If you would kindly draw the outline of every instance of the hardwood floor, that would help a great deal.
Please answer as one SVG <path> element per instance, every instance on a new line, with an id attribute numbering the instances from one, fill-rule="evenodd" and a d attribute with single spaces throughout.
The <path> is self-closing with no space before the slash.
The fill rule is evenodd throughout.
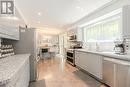
<path id="1" fill-rule="evenodd" d="M 86 74 L 82 72 L 76 68 L 72 66 L 67 63 L 66 62 L 64 58 L 60 57 L 61 58 L 55 58 L 43 60 L 40 60 L 38 66 L 39 76 L 38 80 L 40 81 L 41 80 L 45 80 L 45 83 L 46 87 L 106 87 L 100 83 Z"/>

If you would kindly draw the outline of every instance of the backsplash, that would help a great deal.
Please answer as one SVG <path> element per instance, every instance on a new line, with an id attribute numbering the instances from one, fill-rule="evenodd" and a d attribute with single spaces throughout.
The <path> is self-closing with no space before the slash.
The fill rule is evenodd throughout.
<path id="1" fill-rule="evenodd" d="M 112 42 L 106 42 L 98 43 L 94 42 L 90 42 L 88 43 L 83 43 L 83 48 L 85 48 L 89 50 L 93 50 L 97 51 L 95 50 L 100 51 L 107 51 L 111 52 L 115 50 L 113 50 L 114 46 L 114 43 Z M 98 49 L 97 47 L 98 45 Z"/>
<path id="2" fill-rule="evenodd" d="M 5 57 L 9 56 L 14 55 L 14 50 L 12 45 L 1 45 L 0 50 L 0 55 L 1 53 L 0 57 Z"/>
<path id="3" fill-rule="evenodd" d="M 14 49 L 12 43 L 6 42 L 4 41 L 7 40 L 8 42 L 8 39 L 0 39 L 0 58 L 3 58 L 9 56 L 14 55 Z"/>

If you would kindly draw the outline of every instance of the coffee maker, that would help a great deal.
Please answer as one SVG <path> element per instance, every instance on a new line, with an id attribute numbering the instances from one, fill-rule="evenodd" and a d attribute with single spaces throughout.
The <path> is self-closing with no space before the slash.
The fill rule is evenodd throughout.
<path id="1" fill-rule="evenodd" d="M 115 45 L 114 49 L 115 53 L 115 54 L 119 54 L 122 55 L 126 54 L 126 39 L 120 40 L 118 39 L 114 41 Z"/>

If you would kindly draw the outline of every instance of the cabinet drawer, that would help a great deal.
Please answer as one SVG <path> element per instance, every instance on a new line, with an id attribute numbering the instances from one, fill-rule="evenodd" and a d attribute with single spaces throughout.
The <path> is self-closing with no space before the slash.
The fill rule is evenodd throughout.
<path id="1" fill-rule="evenodd" d="M 103 66 L 103 81 L 107 84 L 112 87 L 130 87 L 130 62 L 117 59 L 112 58 L 104 57 Z"/>
<path id="2" fill-rule="evenodd" d="M 116 67 L 116 75 L 115 73 L 116 77 L 115 75 L 116 80 L 115 84 L 116 82 L 116 87 L 130 87 L 130 67 L 128 66 L 123 65 L 119 64 L 117 64 Z"/>
<path id="3" fill-rule="evenodd" d="M 77 66 L 78 66 L 91 74 L 100 79 L 102 79 L 102 58 L 103 60 L 102 56 L 94 54 L 87 52 L 76 52 L 75 62 Z"/>
<path id="4" fill-rule="evenodd" d="M 112 87 L 115 87 L 115 76 L 114 78 L 115 72 L 115 64 L 113 62 L 105 60 L 103 60 L 103 81 L 108 85 Z"/>

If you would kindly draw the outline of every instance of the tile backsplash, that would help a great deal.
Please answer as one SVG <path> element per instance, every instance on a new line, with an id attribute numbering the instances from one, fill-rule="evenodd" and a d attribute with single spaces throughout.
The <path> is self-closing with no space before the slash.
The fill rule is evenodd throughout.
<path id="1" fill-rule="evenodd" d="M 9 56 L 14 55 L 14 48 L 12 43 L 11 40 L 7 39 L 1 39 L 0 37 L 0 58 L 3 58 Z"/>

